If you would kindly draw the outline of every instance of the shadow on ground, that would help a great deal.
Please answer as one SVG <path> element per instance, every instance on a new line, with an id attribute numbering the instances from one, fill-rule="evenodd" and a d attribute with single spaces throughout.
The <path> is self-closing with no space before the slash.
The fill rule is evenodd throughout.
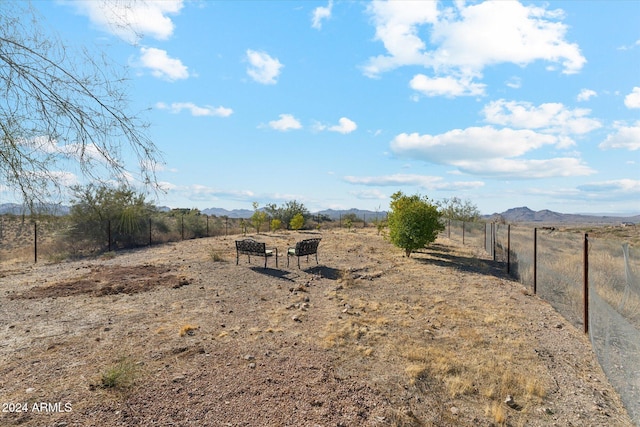
<path id="1" fill-rule="evenodd" d="M 482 259 L 472 256 L 466 256 L 454 255 L 451 249 L 443 245 L 438 244 L 434 244 L 415 252 L 412 256 L 419 262 L 429 265 L 435 265 L 450 268 L 454 268 L 460 271 L 488 275 L 503 278 L 508 278 L 506 268 L 503 263 L 487 259 Z"/>

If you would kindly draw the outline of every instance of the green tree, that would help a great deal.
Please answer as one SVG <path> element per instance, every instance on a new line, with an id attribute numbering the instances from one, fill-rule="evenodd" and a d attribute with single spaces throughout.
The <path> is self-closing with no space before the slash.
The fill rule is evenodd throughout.
<path id="1" fill-rule="evenodd" d="M 481 215 L 476 205 L 469 200 L 463 200 L 457 197 L 453 197 L 449 199 L 443 199 L 442 201 L 437 203 L 440 210 L 445 218 L 467 222 L 473 222 L 478 220 Z"/>
<path id="2" fill-rule="evenodd" d="M 71 187 L 74 194 L 70 213 L 71 230 L 68 237 L 77 241 L 83 241 L 96 244 L 100 247 L 107 244 L 107 228 L 110 223 L 112 243 L 117 246 L 129 247 L 148 242 L 148 221 L 152 214 L 156 212 L 156 208 L 145 201 L 145 196 L 123 186 L 116 188 L 92 185 Z"/>
<path id="3" fill-rule="evenodd" d="M 159 157 L 156 147 L 146 134 L 147 124 L 135 113 L 130 112 L 126 88 L 125 68 L 119 69 L 95 48 L 76 52 L 66 43 L 46 29 L 43 19 L 28 2 L 2 0 L 0 4 L 0 139 L 0 182 L 18 191 L 31 209 L 35 202 L 46 202 L 51 193 L 64 187 L 65 175 L 60 172 L 73 166 L 94 183 L 114 178 L 118 183 L 126 183 L 127 173 L 123 152 L 129 152 L 137 157 L 136 168 L 140 165 L 141 179 L 146 183 L 155 183 L 154 167 Z"/>
<path id="4" fill-rule="evenodd" d="M 446 229 L 440 220 L 442 215 L 435 205 L 431 204 L 426 196 L 424 197 L 417 195 L 407 196 L 400 191 L 395 193 L 391 197 L 391 211 L 388 216 L 389 237 L 392 243 L 400 248 L 404 249 L 407 257 L 409 257 L 413 251 L 419 249 L 436 240 L 438 233 Z"/>
<path id="5" fill-rule="evenodd" d="M 270 227 L 271 231 L 274 232 L 280 229 L 281 227 L 281 222 L 279 219 L 275 218 L 271 220 Z"/>
<path id="6" fill-rule="evenodd" d="M 286 203 L 280 206 L 276 206 L 275 204 L 266 204 L 265 210 L 272 219 L 278 219 L 290 229 L 291 220 L 298 214 L 301 214 L 305 218 L 309 217 L 310 213 L 303 204 L 293 200 Z"/>
<path id="7" fill-rule="evenodd" d="M 304 225 L 305 220 L 304 216 L 300 213 L 298 213 L 294 215 L 289 224 L 290 229 L 297 230 L 301 229 Z"/>
<path id="8" fill-rule="evenodd" d="M 260 233 L 260 229 L 262 225 L 266 222 L 267 218 L 267 213 L 263 211 L 258 210 L 258 202 L 253 202 L 254 213 L 250 219 L 252 224 L 255 228 L 258 234 Z"/>

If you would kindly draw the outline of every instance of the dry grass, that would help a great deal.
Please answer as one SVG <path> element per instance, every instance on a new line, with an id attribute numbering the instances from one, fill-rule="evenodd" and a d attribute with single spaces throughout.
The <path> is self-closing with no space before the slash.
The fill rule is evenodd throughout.
<path id="1" fill-rule="evenodd" d="M 215 411 L 216 421 L 201 421 L 193 425 L 245 424 L 276 425 L 421 426 L 526 425 L 537 427 L 550 424 L 539 409 L 554 404 L 555 422 L 562 426 L 584 412 L 595 427 L 621 421 L 618 425 L 629 426 L 609 386 L 596 368 L 588 343 L 578 330 L 547 328 L 563 321 L 549 306 L 503 275 L 495 265 L 469 248 L 453 245 L 445 239 L 407 259 L 372 229 L 323 231 L 319 265 L 303 260 L 302 268 L 266 268 L 243 260 L 240 264 L 215 261 L 212 252 L 226 259 L 235 256 L 232 238 L 202 239 L 116 255 L 113 259 L 70 264 L 68 269 L 52 266 L 47 287 L 78 282 L 92 270 L 94 280 L 122 280 L 132 285 L 144 282 L 145 292 L 106 295 L 72 294 L 56 298 L 10 299 L 12 293 L 24 292 L 40 277 L 38 268 L 1 279 L 6 291 L 7 323 L 15 327 L 4 330 L 0 370 L 10 381 L 0 382 L 7 399 L 22 399 L 35 374 L 51 388 L 38 391 L 40 399 L 64 395 L 74 402 L 74 413 L 54 419 L 77 425 L 116 425 L 128 422 L 115 412 L 133 414 L 140 424 L 150 424 L 157 414 L 169 413 L 187 417 Z M 127 388 L 126 404 L 119 406 L 103 393 L 87 393 L 86 381 L 98 375 L 102 387 Z M 285 249 L 308 234 L 280 233 L 255 236 L 273 246 Z M 610 416 L 590 412 L 596 392 Z M 139 276 L 150 277 L 151 265 L 158 269 L 155 281 L 141 281 Z M 186 277 L 185 286 L 171 287 L 177 277 Z M 513 396 L 517 410 L 504 404 L 507 395 Z M 41 419 L 21 420 L 22 425 L 37 426 Z M 128 354 L 127 363 L 113 363 L 119 354 Z M 274 418 L 261 424 L 267 411 Z"/>

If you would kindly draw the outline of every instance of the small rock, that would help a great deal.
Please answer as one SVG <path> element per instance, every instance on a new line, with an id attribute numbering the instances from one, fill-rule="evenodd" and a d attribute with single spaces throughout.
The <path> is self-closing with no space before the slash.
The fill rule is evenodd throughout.
<path id="1" fill-rule="evenodd" d="M 245 355 L 244 358 L 246 360 L 255 360 L 255 357 L 252 355 Z"/>
<path id="2" fill-rule="evenodd" d="M 458 415 L 459 413 L 459 408 L 458 408 L 454 406 L 450 408 L 450 412 L 454 415 Z"/>
<path id="3" fill-rule="evenodd" d="M 560 323 L 559 323 L 555 325 L 555 328 L 560 329 L 564 328 L 562 327 L 564 326 Z"/>
<path id="4" fill-rule="evenodd" d="M 178 375 L 173 377 L 172 382 L 174 382 L 174 383 L 182 381 L 186 379 L 187 378 L 183 375 Z"/>
<path id="5" fill-rule="evenodd" d="M 514 400 L 512 396 L 508 394 L 505 400 L 505 404 L 508 404 L 506 405 L 513 408 L 516 405 Z"/>
<path id="6" fill-rule="evenodd" d="M 31 387 L 30 387 L 26 389 L 26 393 L 30 393 L 28 394 L 35 392 L 35 388 Z"/>
<path id="7" fill-rule="evenodd" d="M 293 317 L 292 315 L 292 320 L 296 322 L 301 322 L 301 320 L 298 316 L 294 315 Z"/>
<path id="8" fill-rule="evenodd" d="M 249 366 L 248 367 L 251 369 L 255 369 L 256 367 L 256 363 L 251 363 L 247 365 Z"/>

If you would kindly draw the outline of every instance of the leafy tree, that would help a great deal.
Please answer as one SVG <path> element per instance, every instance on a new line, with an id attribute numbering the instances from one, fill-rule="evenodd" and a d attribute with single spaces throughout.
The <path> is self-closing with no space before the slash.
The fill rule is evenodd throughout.
<path id="1" fill-rule="evenodd" d="M 262 225 L 266 222 L 267 218 L 267 213 L 263 211 L 258 210 L 258 206 L 259 206 L 257 202 L 253 202 L 254 213 L 253 214 L 251 218 L 251 222 L 254 227 L 255 227 L 258 234 L 260 233 L 260 229 Z"/>
<path id="2" fill-rule="evenodd" d="M 278 219 L 272 219 L 270 224 L 270 228 L 273 233 L 281 228 L 281 221 Z"/>
<path id="3" fill-rule="evenodd" d="M 77 167 L 84 176 L 95 182 L 104 179 L 115 179 L 121 183 L 126 182 L 127 172 L 122 153 L 126 150 L 137 156 L 141 171 L 140 179 L 146 183 L 155 183 L 154 168 L 159 156 L 156 148 L 146 134 L 147 125 L 135 114 L 129 112 L 124 73 L 94 48 L 75 53 L 56 35 L 45 32 L 42 18 L 27 2 L 2 0 L 0 4 L 0 120 L 0 182 L 17 191 L 31 208 L 35 202 L 44 202 L 54 191 L 62 188 L 70 172 L 60 172 Z"/>
<path id="4" fill-rule="evenodd" d="M 148 220 L 156 210 L 154 206 L 146 202 L 145 196 L 125 187 L 116 188 L 91 184 L 86 186 L 75 186 L 71 188 L 74 194 L 70 215 L 71 228 L 69 238 L 93 243 L 101 247 L 107 244 L 107 227 L 110 222 L 112 242 L 117 246 L 131 247 L 137 243 L 146 242 L 148 234 Z"/>
<path id="5" fill-rule="evenodd" d="M 296 213 L 291 220 L 289 225 L 290 229 L 297 230 L 301 229 L 304 225 L 305 220 L 304 216 L 300 213 Z"/>
<path id="6" fill-rule="evenodd" d="M 426 245 L 436 240 L 438 233 L 444 230 L 444 226 L 440 221 L 442 214 L 438 211 L 437 207 L 429 202 L 428 198 L 417 195 L 408 196 L 399 191 L 391 195 L 391 211 L 388 216 L 389 238 L 393 244 L 405 250 L 406 256 L 409 257 L 414 250 L 422 248 Z"/>
<path id="7" fill-rule="evenodd" d="M 278 207 L 274 204 L 266 204 L 265 210 L 272 219 L 279 219 L 282 224 L 286 224 L 289 229 L 290 227 L 291 221 L 297 214 L 301 214 L 305 218 L 309 217 L 310 213 L 303 204 L 293 200 L 286 203 Z"/>
<path id="8" fill-rule="evenodd" d="M 449 199 L 443 199 L 438 205 L 444 217 L 449 219 L 470 222 L 477 221 L 481 215 L 476 205 L 469 200 L 462 200 L 456 196 Z"/>

